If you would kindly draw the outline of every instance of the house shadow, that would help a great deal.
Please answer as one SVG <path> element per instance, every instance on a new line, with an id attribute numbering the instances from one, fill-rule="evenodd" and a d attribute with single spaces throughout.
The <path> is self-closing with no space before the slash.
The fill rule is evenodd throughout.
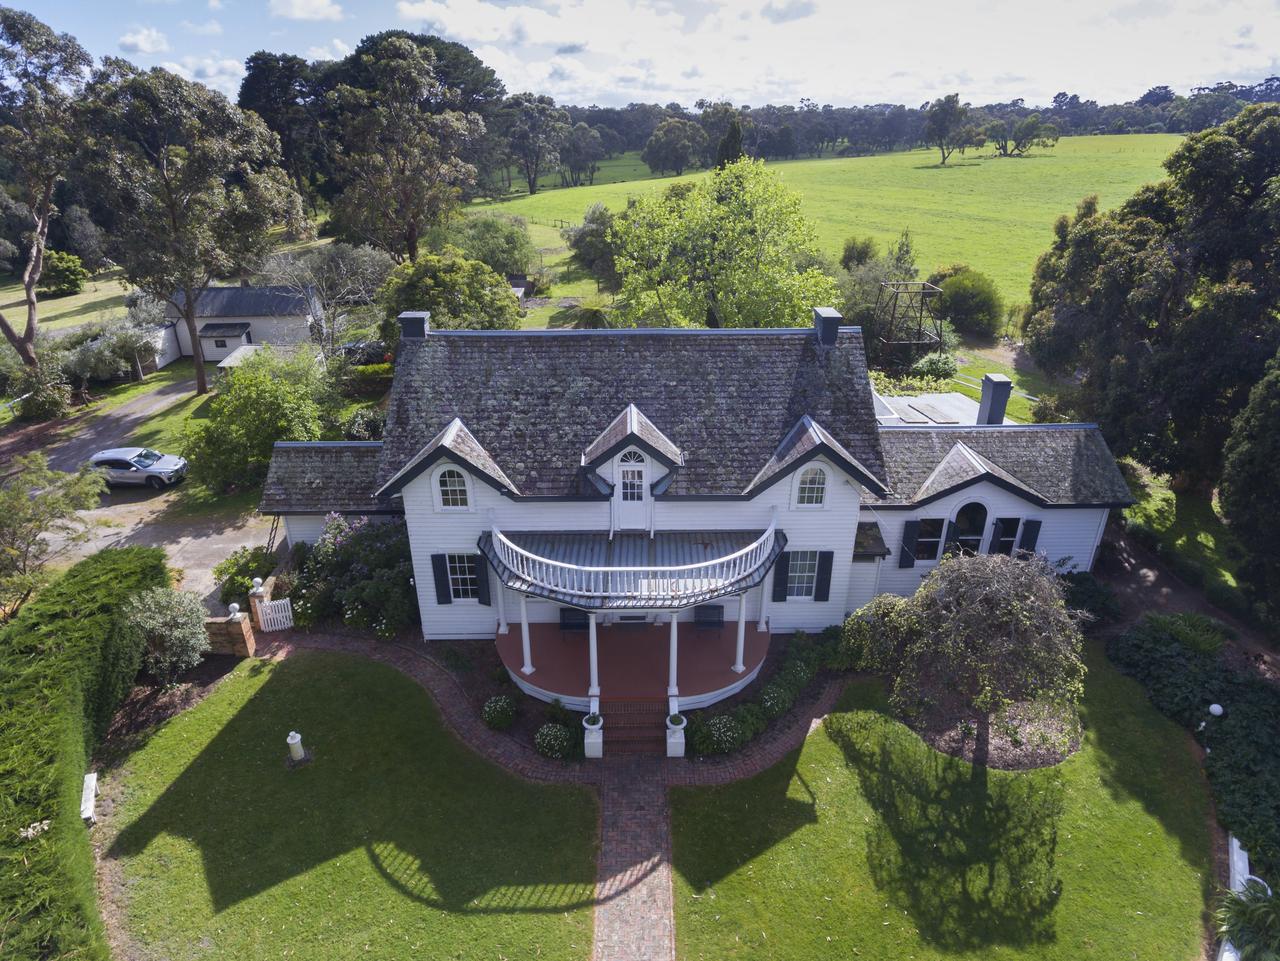
<path id="1" fill-rule="evenodd" d="M 1055 941 L 1054 911 L 1063 889 L 1055 870 L 1058 825 L 1064 809 L 1064 790 L 1055 772 L 1049 770 L 1025 774 L 996 772 L 930 750 L 911 732 L 897 725 L 886 732 L 884 716 L 865 711 L 829 717 L 825 728 L 854 773 L 875 816 L 866 836 L 866 858 L 873 883 L 911 917 L 922 938 L 945 951 L 972 951 L 998 946 L 1023 947 Z"/>
<path id="2" fill-rule="evenodd" d="M 124 826 L 107 851 L 108 858 L 137 858 L 162 834 L 187 839 L 199 849 L 212 908 L 218 913 L 341 856 L 362 851 L 395 892 L 436 910 L 470 914 L 560 913 L 592 903 L 594 862 L 566 832 L 582 818 L 566 818 L 565 805 L 578 803 L 578 797 L 559 787 L 521 784 L 518 790 L 503 790 L 506 778 L 443 731 L 425 694 L 408 713 L 401 693 L 345 682 L 350 659 L 337 655 L 304 654 L 284 660 L 141 816 Z M 289 769 L 283 738 L 291 726 L 302 732 L 315 755 L 309 764 Z M 398 675 L 386 668 L 388 689 Z"/>

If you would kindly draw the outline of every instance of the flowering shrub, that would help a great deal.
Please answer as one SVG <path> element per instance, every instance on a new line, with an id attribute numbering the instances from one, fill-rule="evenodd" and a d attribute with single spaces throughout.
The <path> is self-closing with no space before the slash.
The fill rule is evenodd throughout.
<path id="1" fill-rule="evenodd" d="M 210 647 L 204 621 L 208 614 L 198 594 L 165 587 L 155 587 L 130 596 L 125 602 L 121 611 L 124 630 L 143 644 L 145 665 L 149 671 L 166 685 L 174 684 L 179 676 L 199 664 Z"/>
<path id="2" fill-rule="evenodd" d="M 380 638 L 388 639 L 420 621 L 406 526 L 402 520 L 384 523 L 368 523 L 363 517 L 353 520 L 331 513 L 313 549 L 306 553 L 291 592 L 295 622 L 304 627 L 338 618 L 348 626 L 372 630 Z"/>
<path id="3" fill-rule="evenodd" d="M 483 706 L 481 711 L 482 719 L 486 725 L 492 729 L 500 731 L 508 729 L 514 722 L 516 715 L 516 705 L 513 699 L 506 695 L 497 695 L 488 699 Z"/>
<path id="4" fill-rule="evenodd" d="M 536 750 L 545 757 L 561 760 L 568 758 L 572 750 L 573 734 L 567 726 L 551 722 L 542 725 L 535 734 L 534 742 Z"/>
<path id="5" fill-rule="evenodd" d="M 223 604 L 238 603 L 245 607 L 254 577 L 267 578 L 275 568 L 275 556 L 262 545 L 254 547 L 242 546 L 234 551 L 224 560 L 214 567 L 213 575 L 220 588 L 220 598 Z"/>
<path id="6" fill-rule="evenodd" d="M 784 714 L 792 705 L 794 698 L 790 690 L 785 686 L 775 681 L 768 684 L 763 688 L 759 700 L 760 707 L 768 719 L 776 719 Z"/>
<path id="7" fill-rule="evenodd" d="M 744 733 L 735 716 L 731 714 L 721 714 L 695 723 L 691 721 L 687 728 L 687 739 L 695 754 L 706 756 L 729 753 L 739 748 L 745 741 Z"/>

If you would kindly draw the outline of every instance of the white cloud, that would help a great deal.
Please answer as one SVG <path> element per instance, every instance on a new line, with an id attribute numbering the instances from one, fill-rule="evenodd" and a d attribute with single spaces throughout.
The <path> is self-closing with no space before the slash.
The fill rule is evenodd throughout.
<path id="1" fill-rule="evenodd" d="M 222 34 L 223 30 L 221 23 L 216 18 L 211 18 L 201 23 L 196 23 L 186 20 L 182 21 L 182 25 L 187 32 L 197 35 L 210 36 Z"/>
<path id="2" fill-rule="evenodd" d="M 313 46 L 308 48 L 306 52 L 307 59 L 317 61 L 340 60 L 352 52 L 352 47 L 340 39 L 335 38 L 324 46 Z"/>
<path id="3" fill-rule="evenodd" d="M 218 11 L 224 8 L 223 0 L 207 0 L 208 9 L 212 11 Z"/>
<path id="4" fill-rule="evenodd" d="M 208 56 L 185 56 L 179 61 L 164 62 L 164 67 L 190 80 L 198 81 L 234 99 L 238 94 L 240 82 L 245 72 L 243 63 L 239 60 L 221 57 L 215 53 Z"/>
<path id="5" fill-rule="evenodd" d="M 324 20 L 340 20 L 344 17 L 342 7 L 333 0 L 270 0 L 269 8 L 272 15 L 288 19 L 317 21 Z"/>
<path id="6" fill-rule="evenodd" d="M 119 37 L 119 47 L 123 52 L 135 54 L 153 54 L 165 52 L 169 49 L 167 38 L 161 31 L 151 27 L 140 27 Z"/>

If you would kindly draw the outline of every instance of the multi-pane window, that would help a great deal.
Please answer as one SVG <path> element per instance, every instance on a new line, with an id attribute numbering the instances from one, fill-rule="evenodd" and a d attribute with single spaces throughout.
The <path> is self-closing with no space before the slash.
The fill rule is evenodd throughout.
<path id="1" fill-rule="evenodd" d="M 1021 518 L 997 518 L 993 535 L 992 552 L 1011 556 L 1015 546 Z"/>
<path id="2" fill-rule="evenodd" d="M 975 502 L 964 505 L 958 512 L 955 519 L 953 537 L 956 549 L 965 554 L 976 554 L 980 549 L 985 531 L 987 516 L 986 507 L 980 503 Z"/>
<path id="3" fill-rule="evenodd" d="M 919 523 L 916 546 L 914 553 L 916 559 L 922 561 L 937 560 L 945 523 L 944 519 L 921 519 Z"/>
<path id="4" fill-rule="evenodd" d="M 453 599 L 477 599 L 479 595 L 479 586 L 477 568 L 477 555 L 469 554 L 446 554 L 450 591 Z"/>
<path id="5" fill-rule="evenodd" d="M 816 467 L 810 467 L 803 471 L 799 479 L 796 498 L 798 506 L 818 507 L 824 505 L 826 474 L 823 469 Z"/>
<path id="6" fill-rule="evenodd" d="M 644 456 L 635 451 L 627 451 L 620 459 L 620 473 L 619 477 L 622 501 L 639 502 L 644 501 L 645 465 Z"/>
<path id="7" fill-rule="evenodd" d="M 812 598 L 815 592 L 819 551 L 793 551 L 790 555 L 790 559 L 787 574 L 787 598 Z"/>
<path id="8" fill-rule="evenodd" d="M 441 472 L 438 478 L 440 494 L 440 503 L 442 508 L 467 508 L 469 503 L 465 478 L 459 470 L 450 468 Z"/>

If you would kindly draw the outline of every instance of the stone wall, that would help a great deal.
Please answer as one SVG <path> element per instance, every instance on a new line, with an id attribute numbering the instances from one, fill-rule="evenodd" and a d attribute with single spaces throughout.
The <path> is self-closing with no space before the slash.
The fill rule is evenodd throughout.
<path id="1" fill-rule="evenodd" d="M 253 626 L 248 616 L 238 613 L 227 617 L 209 618 L 204 621 L 209 638 L 211 653 L 220 654 L 229 654 L 241 657 L 254 657 L 256 647 Z"/>

